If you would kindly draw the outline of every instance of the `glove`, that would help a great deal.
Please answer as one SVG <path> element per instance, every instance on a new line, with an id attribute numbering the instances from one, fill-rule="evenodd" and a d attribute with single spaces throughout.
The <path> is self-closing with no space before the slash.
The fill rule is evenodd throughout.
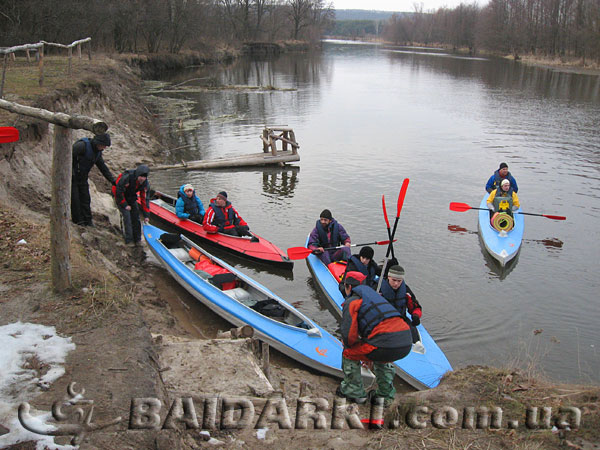
<path id="1" fill-rule="evenodd" d="M 492 203 L 487 203 L 487 208 L 492 211 L 494 210 L 494 207 Z"/>
<path id="2" fill-rule="evenodd" d="M 512 206 L 512 211 L 515 211 L 519 209 L 519 207 L 515 205 Z"/>
<path id="3" fill-rule="evenodd" d="M 413 316 L 411 322 L 412 326 L 418 326 L 420 323 L 421 322 L 419 317 L 417 316 Z"/>

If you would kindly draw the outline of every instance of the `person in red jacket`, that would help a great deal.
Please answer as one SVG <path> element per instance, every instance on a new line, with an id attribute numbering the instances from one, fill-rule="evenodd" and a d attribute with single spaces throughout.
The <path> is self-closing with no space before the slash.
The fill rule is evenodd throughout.
<path id="1" fill-rule="evenodd" d="M 209 233 L 215 233 L 219 232 L 230 235 L 237 236 L 251 236 L 248 225 L 233 207 L 231 203 L 227 199 L 227 192 L 221 191 L 212 199 L 204 217 L 203 228 Z"/>
<path id="2" fill-rule="evenodd" d="M 399 311 L 371 287 L 361 284 L 365 276 L 359 272 L 347 272 L 344 282 L 345 293 L 347 298 L 344 303 L 341 330 L 344 347 L 342 362 L 344 378 L 337 390 L 336 395 L 347 398 L 356 403 L 361 404 L 367 400 L 367 394 L 364 388 L 361 375 L 361 361 L 373 361 L 373 370 L 377 380 L 377 389 L 369 393 L 372 403 L 382 397 L 386 405 L 392 402 L 396 392 L 393 383 L 396 368 L 390 363 L 408 355 L 411 350 L 413 341 L 411 327 L 404 319 Z"/>

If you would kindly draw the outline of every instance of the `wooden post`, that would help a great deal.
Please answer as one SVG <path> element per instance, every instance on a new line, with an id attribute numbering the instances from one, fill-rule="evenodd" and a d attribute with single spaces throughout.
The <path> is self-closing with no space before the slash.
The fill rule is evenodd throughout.
<path id="1" fill-rule="evenodd" d="M 293 130 L 290 130 L 290 132 L 289 136 L 291 141 L 296 142 L 295 134 Z M 297 147 L 296 145 L 292 145 L 292 154 L 295 155 L 297 154 Z"/>
<path id="2" fill-rule="evenodd" d="M 81 60 L 82 56 L 81 48 L 81 44 L 79 44 L 78 43 L 77 48 L 78 59 Z"/>
<path id="3" fill-rule="evenodd" d="M 92 58 L 92 47 L 91 40 L 89 41 L 88 50 L 88 58 L 91 62 Z"/>
<path id="4" fill-rule="evenodd" d="M 277 155 L 277 148 L 275 136 L 272 132 L 269 136 L 269 140 L 271 148 L 272 155 L 275 156 Z"/>
<path id="5" fill-rule="evenodd" d="M 50 242 L 52 287 L 55 292 L 61 292 L 71 288 L 71 269 L 69 252 L 70 246 L 70 231 L 69 227 L 71 180 L 72 154 L 70 149 L 71 137 L 70 129 L 55 124 L 54 133 L 52 168 L 51 203 L 50 208 L 50 230 L 51 244 Z"/>
<path id="6" fill-rule="evenodd" d="M 39 66 L 39 86 L 43 88 L 44 76 L 44 72 L 43 68 L 44 62 L 43 63 L 44 55 L 44 48 L 45 47 L 41 46 L 38 51 L 39 55 L 38 68 Z"/>
<path id="7" fill-rule="evenodd" d="M 269 344 L 263 341 L 262 344 L 262 369 L 265 376 L 269 381 L 270 379 L 270 361 Z"/>
<path id="8" fill-rule="evenodd" d="M 68 75 L 70 76 L 72 73 L 72 47 L 69 47 L 68 50 Z"/>
<path id="9" fill-rule="evenodd" d="M 269 132 L 268 128 L 264 128 L 266 129 L 263 129 L 263 133 L 262 137 L 263 143 L 263 152 L 268 153 L 269 149 L 269 145 L 268 140 L 269 136 Z"/>
<path id="10" fill-rule="evenodd" d="M 284 138 L 282 141 L 282 149 L 283 151 L 287 151 L 288 141 L 287 143 L 288 137 L 288 133 L 285 129 L 282 133 L 282 137 Z"/>
<path id="11" fill-rule="evenodd" d="M 31 62 L 30 53 L 29 49 L 26 49 L 26 54 L 27 62 L 29 63 Z"/>
<path id="12" fill-rule="evenodd" d="M 0 99 L 3 98 L 3 91 L 4 87 L 6 70 L 8 62 L 8 52 L 4 54 L 2 77 L 0 85 Z"/>

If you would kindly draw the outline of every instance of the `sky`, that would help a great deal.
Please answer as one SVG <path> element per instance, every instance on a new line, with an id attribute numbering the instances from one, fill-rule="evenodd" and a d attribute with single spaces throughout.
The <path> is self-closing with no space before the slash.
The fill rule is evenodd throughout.
<path id="1" fill-rule="evenodd" d="M 387 11 L 408 12 L 415 11 L 414 4 L 422 4 L 423 11 L 436 10 L 441 7 L 456 8 L 460 3 L 471 4 L 475 0 L 423 0 L 419 1 L 415 0 L 332 0 L 335 9 L 355 9 L 376 10 Z M 483 0 L 479 0 L 478 4 L 484 4 Z"/>

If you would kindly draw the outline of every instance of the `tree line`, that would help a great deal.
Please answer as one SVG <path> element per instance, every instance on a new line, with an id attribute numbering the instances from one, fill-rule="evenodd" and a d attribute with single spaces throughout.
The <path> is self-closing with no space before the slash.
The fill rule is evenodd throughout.
<path id="1" fill-rule="evenodd" d="M 514 55 L 531 54 L 549 57 L 564 57 L 568 56 L 580 58 L 585 62 L 589 60 L 600 62 L 600 0 L 490 0 L 487 4 L 481 7 L 476 4 L 462 4 L 453 9 L 443 8 L 431 13 L 425 13 L 417 7 L 415 13 L 395 15 L 383 25 L 382 35 L 386 40 L 397 43 L 445 44 L 458 48 L 467 48 L 474 52 L 477 48 L 502 53 L 510 53 Z"/>
<path id="2" fill-rule="evenodd" d="M 85 0 L 0 0 L 0 46 L 10 46 L 43 40 L 57 42 L 71 42 L 82 37 L 90 36 L 95 47 L 106 51 L 129 52 L 179 52 L 184 48 L 198 50 L 221 43 L 232 44 L 247 41 L 264 41 L 295 40 L 318 41 L 334 16 L 332 6 L 324 0 Z"/>

